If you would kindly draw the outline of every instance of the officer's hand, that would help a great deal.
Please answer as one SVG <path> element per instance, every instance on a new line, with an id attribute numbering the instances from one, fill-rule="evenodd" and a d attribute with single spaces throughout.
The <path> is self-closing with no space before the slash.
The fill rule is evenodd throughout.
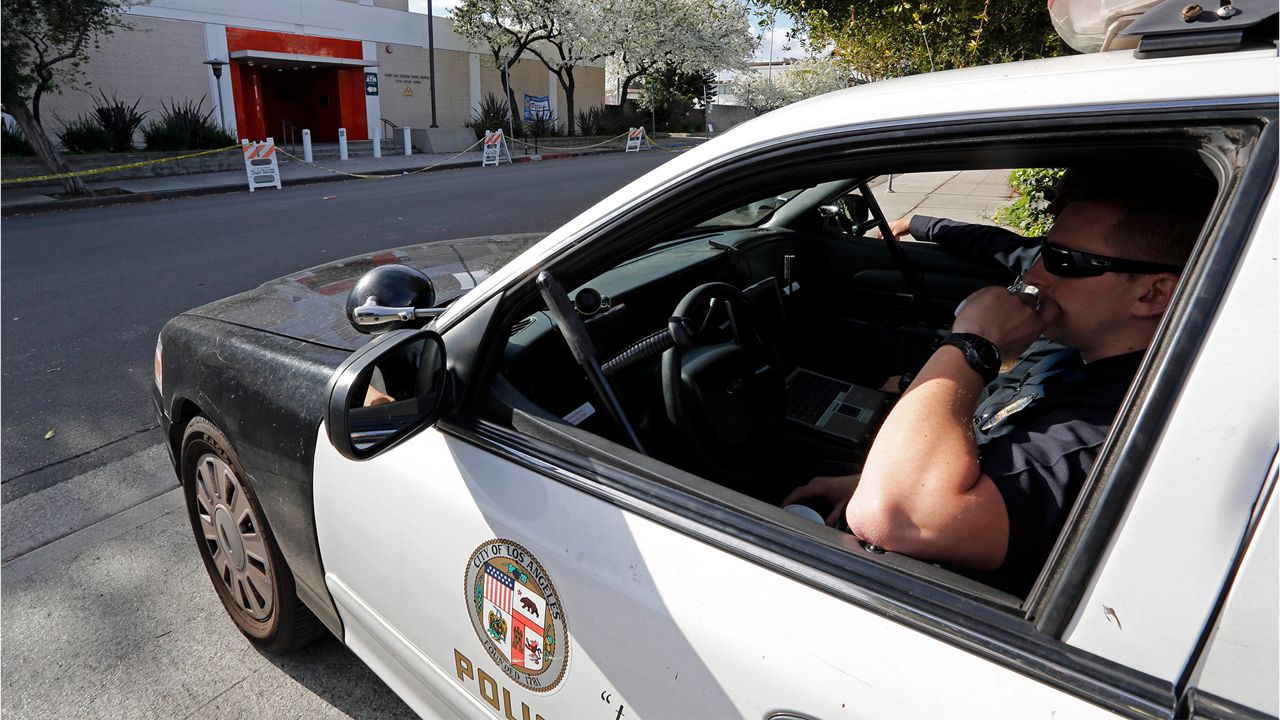
<path id="1" fill-rule="evenodd" d="M 968 297 L 962 305 L 952 326 L 952 331 L 977 334 L 996 345 L 1002 358 L 1012 358 L 1018 356 L 1043 333 L 1045 328 L 1056 318 L 1059 311 L 1058 306 L 1051 302 L 1043 302 L 1039 312 L 1017 296 L 1000 287 L 988 287 L 979 290 Z"/>
<path id="2" fill-rule="evenodd" d="M 846 476 L 822 476 L 813 478 L 810 482 L 793 490 L 781 503 L 782 508 L 794 504 L 801 504 L 819 510 L 820 514 L 825 512 L 825 521 L 828 526 L 837 527 L 840 520 L 844 517 L 845 509 L 857 485 L 860 474 Z"/>
<path id="3" fill-rule="evenodd" d="M 913 216 L 905 216 L 896 220 L 889 222 L 889 226 L 895 239 L 902 237 L 904 235 L 908 234 L 909 230 L 910 222 Z M 882 238 L 881 228 L 877 227 L 867 232 L 867 236 L 873 238 Z"/>
<path id="4" fill-rule="evenodd" d="M 391 403 L 396 401 L 394 397 L 382 392 L 371 385 L 367 388 L 364 407 L 369 407 Z"/>

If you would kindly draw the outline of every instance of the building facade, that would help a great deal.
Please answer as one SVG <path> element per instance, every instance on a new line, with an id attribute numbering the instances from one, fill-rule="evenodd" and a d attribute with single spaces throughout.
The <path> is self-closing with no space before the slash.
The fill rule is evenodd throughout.
<path id="1" fill-rule="evenodd" d="M 432 124 L 426 15 L 408 10 L 408 0 L 153 0 L 128 10 L 130 29 L 118 31 L 104 40 L 85 67 L 84 82 L 43 101 L 42 120 L 53 129 L 90 110 L 99 93 L 130 103 L 140 98 L 139 109 L 156 118 L 164 104 L 202 100 L 216 122 L 236 137 L 256 140 L 281 135 L 286 127 L 310 129 L 315 141 L 335 141 L 342 127 L 351 141 L 389 132 L 392 126 L 422 128 Z M 435 17 L 436 126 L 451 128 L 463 127 L 486 94 L 502 95 L 501 77 L 487 48 L 474 46 L 453 32 L 451 18 Z M 563 123 L 564 94 L 554 76 L 535 58 L 527 57 L 512 65 L 509 77 L 518 102 L 523 95 L 549 96 L 552 110 Z M 604 102 L 604 66 L 583 65 L 576 69 L 575 107 L 580 110 Z M 225 61 L 217 79 L 207 60 Z"/>

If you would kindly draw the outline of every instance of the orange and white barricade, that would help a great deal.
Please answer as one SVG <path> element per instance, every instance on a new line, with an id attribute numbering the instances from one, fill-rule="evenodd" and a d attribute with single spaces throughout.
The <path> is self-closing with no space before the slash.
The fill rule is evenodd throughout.
<path id="1" fill-rule="evenodd" d="M 273 138 L 268 137 L 264 142 L 250 142 L 246 139 L 241 139 L 249 190 L 251 192 L 260 187 L 274 187 L 278 189 L 282 189 L 275 143 Z"/>
<path id="2" fill-rule="evenodd" d="M 648 138 L 644 126 L 634 128 L 630 128 L 628 132 L 627 141 L 625 152 L 637 152 L 643 149 L 651 148 L 652 144 Z"/>
<path id="3" fill-rule="evenodd" d="M 506 163 L 511 164 L 513 161 L 502 130 L 492 131 L 486 130 L 483 148 L 482 166 L 498 166 L 502 161 L 502 153 L 506 154 Z"/>

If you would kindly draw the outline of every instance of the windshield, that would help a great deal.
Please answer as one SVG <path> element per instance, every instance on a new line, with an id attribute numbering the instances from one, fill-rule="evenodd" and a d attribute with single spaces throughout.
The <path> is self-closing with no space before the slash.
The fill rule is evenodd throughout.
<path id="1" fill-rule="evenodd" d="M 703 222 L 695 227 L 701 228 L 740 227 L 752 226 L 764 221 L 778 209 L 801 192 L 804 189 L 796 189 L 754 201 L 731 211 L 718 215 Z"/>

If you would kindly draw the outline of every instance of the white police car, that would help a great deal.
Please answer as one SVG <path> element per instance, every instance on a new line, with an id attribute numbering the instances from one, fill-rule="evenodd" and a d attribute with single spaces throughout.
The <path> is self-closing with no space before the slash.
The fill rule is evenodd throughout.
<path id="1" fill-rule="evenodd" d="M 785 107 L 684 154 L 623 189 L 499 267 L 532 240 L 520 236 L 416 247 L 313 269 L 177 317 L 163 329 L 157 349 L 157 404 L 205 564 L 230 616 L 252 641 L 274 652 L 295 648 L 327 627 L 423 716 L 538 718 L 1274 717 L 1277 713 L 1277 312 L 1277 61 L 1274 1 L 1184 12 L 1180 0 L 1134 19 L 1138 48 L 878 82 Z M 870 180 L 890 173 L 978 168 L 1083 166 L 1198 172 L 1217 184 L 1215 205 L 1167 315 L 1038 581 L 1026 596 L 1009 595 L 952 569 L 864 546 L 851 535 L 800 519 L 768 502 L 759 471 L 780 438 L 799 439 L 813 456 L 861 458 L 885 400 L 867 387 L 924 356 L 968 292 L 1009 278 L 920 242 L 873 243 L 859 236 L 886 224 Z M 860 400 L 837 428 L 782 414 L 797 390 L 761 377 L 803 365 L 835 376 Z M 349 326 L 341 302 L 359 326 L 387 330 L 372 341 Z M 416 266 L 431 274 L 375 269 L 345 295 L 361 270 Z M 1113 44 L 1122 23 L 1111 17 L 1097 32 Z M 1060 0 L 1054 19 L 1078 28 Z"/>

